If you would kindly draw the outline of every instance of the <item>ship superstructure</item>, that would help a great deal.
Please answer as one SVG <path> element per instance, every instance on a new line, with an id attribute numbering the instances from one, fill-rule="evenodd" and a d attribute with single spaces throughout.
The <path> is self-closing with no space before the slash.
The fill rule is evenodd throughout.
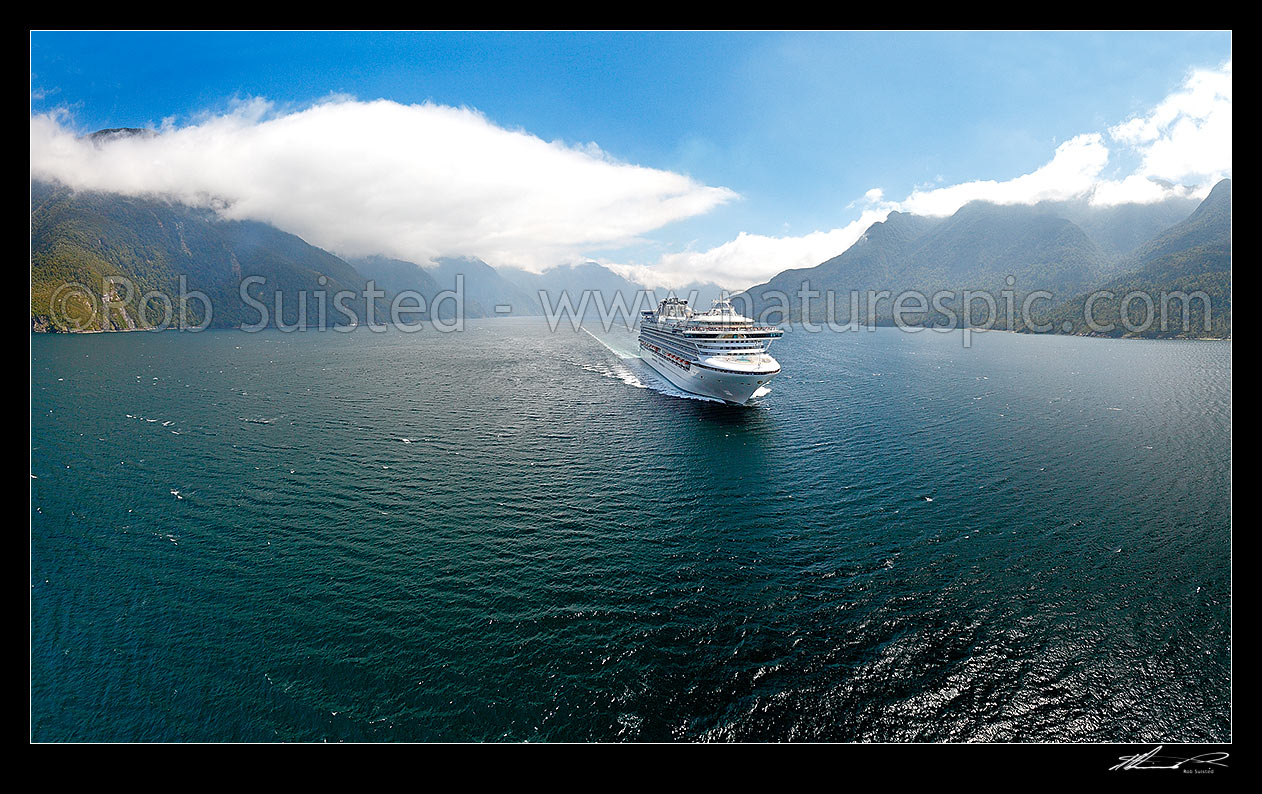
<path id="1" fill-rule="evenodd" d="M 784 331 L 774 326 L 760 325 L 738 313 L 727 298 L 716 300 L 708 311 L 696 312 L 682 299 L 669 297 L 659 303 L 657 309 L 641 312 L 639 343 L 643 358 L 674 385 L 686 391 L 736 404 L 745 404 L 781 370 L 779 363 L 767 352 L 772 341 L 781 337 Z"/>

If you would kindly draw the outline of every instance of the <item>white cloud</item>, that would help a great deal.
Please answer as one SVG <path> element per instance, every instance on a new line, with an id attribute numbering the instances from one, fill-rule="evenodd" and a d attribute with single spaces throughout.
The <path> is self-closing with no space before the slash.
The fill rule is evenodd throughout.
<path id="1" fill-rule="evenodd" d="M 840 228 L 799 236 L 774 237 L 741 232 L 735 239 L 705 251 L 689 251 L 667 254 L 653 266 L 609 264 L 610 268 L 627 278 L 650 288 L 677 289 L 694 282 L 711 282 L 732 290 L 744 289 L 786 269 L 812 267 L 845 251 L 874 223 L 884 220 L 889 209 L 867 209 L 854 221 Z"/>
<path id="2" fill-rule="evenodd" d="M 1060 144 L 1049 162 L 1032 172 L 1006 181 L 983 180 L 963 183 L 941 188 L 915 190 L 910 196 L 897 204 L 900 210 L 920 215 L 943 216 L 952 214 L 965 204 L 979 200 L 1002 204 L 1030 204 L 1048 200 L 1064 200 L 1083 195 L 1091 189 L 1108 161 L 1109 153 L 1100 134 L 1084 134 Z"/>
<path id="3" fill-rule="evenodd" d="M 1141 154 L 1141 164 L 1135 172 L 1117 179 L 1103 178 L 1111 153 L 1102 133 L 1081 134 L 1058 146 L 1050 162 L 1032 172 L 1006 181 L 974 181 L 941 188 L 917 190 L 895 206 L 902 211 L 934 216 L 950 215 L 970 201 L 982 200 L 1000 204 L 1023 204 L 1088 197 L 1092 204 L 1150 203 L 1176 196 L 1204 196 L 1216 181 L 1231 173 L 1231 112 L 1232 97 L 1231 62 L 1215 70 L 1194 69 L 1181 87 L 1168 96 L 1149 113 L 1109 128 L 1109 138 Z"/>
<path id="4" fill-rule="evenodd" d="M 1137 172 L 1140 176 L 1176 182 L 1202 184 L 1220 179 L 1232 171 L 1232 67 L 1229 61 L 1216 70 L 1194 69 L 1181 88 L 1170 95 L 1151 111 L 1110 128 L 1109 133 L 1115 141 L 1133 148 L 1142 155 L 1142 162 Z"/>
<path id="5" fill-rule="evenodd" d="M 204 117 L 182 128 L 166 122 L 156 135 L 116 139 L 96 145 L 76 133 L 64 111 L 30 117 L 31 177 L 55 179 L 75 188 L 165 196 L 188 204 L 216 207 L 226 218 L 262 220 L 301 236 L 313 244 L 348 256 L 377 253 L 420 262 L 442 255 L 474 255 L 497 264 L 537 269 L 581 257 L 585 249 L 617 247 L 671 222 L 707 212 L 737 195 L 726 188 L 705 186 L 682 174 L 617 162 L 593 144 L 574 146 L 547 142 L 525 132 L 500 128 L 474 110 L 429 104 L 412 105 L 334 97 L 313 107 L 285 113 L 260 100 L 242 103 L 226 114 Z"/>
<path id="6" fill-rule="evenodd" d="M 1121 180 L 1101 180 L 1093 186 L 1090 196 L 1090 204 L 1097 206 L 1114 206 L 1122 204 L 1144 204 L 1155 203 L 1172 197 L 1203 198 L 1212 187 L 1213 182 L 1200 186 L 1169 185 L 1137 174 L 1133 174 Z"/>

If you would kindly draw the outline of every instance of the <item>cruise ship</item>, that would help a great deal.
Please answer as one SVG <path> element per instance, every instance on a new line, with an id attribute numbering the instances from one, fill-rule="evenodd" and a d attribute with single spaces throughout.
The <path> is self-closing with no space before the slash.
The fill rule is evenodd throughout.
<path id="1" fill-rule="evenodd" d="M 770 343 L 784 334 L 779 327 L 756 325 L 754 321 L 737 313 L 727 297 L 714 301 L 710 310 L 703 312 L 692 311 L 686 300 L 668 296 L 656 309 L 641 312 L 639 343 L 643 359 L 675 386 L 694 394 L 718 399 L 733 404 L 745 404 L 781 370 L 779 363 L 767 353 Z"/>

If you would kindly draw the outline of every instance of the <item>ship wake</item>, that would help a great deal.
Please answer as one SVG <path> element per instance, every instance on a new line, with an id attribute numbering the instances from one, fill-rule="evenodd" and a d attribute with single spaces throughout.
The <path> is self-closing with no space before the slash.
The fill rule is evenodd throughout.
<path id="1" fill-rule="evenodd" d="M 723 404 L 722 400 L 687 392 L 673 385 L 646 363 L 639 354 L 622 350 L 584 328 L 583 330 L 616 357 L 617 361 L 601 363 L 579 364 L 584 369 L 608 377 L 616 379 L 631 386 L 656 392 L 671 397 Z M 765 394 L 768 390 L 764 387 L 758 391 Z M 757 392 L 754 397 L 763 396 Z"/>

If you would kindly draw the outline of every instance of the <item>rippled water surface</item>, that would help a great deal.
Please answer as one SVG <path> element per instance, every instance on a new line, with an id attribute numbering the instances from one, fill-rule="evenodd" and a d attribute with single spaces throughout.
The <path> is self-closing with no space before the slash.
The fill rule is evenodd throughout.
<path id="1" fill-rule="evenodd" d="M 1230 740 L 1231 343 L 1156 342 L 977 334 L 966 350 L 958 333 L 789 333 L 773 350 L 785 372 L 754 407 L 736 408 L 680 396 L 635 357 L 630 332 L 550 332 L 540 319 L 474 321 L 464 333 L 178 333 L 32 337 L 31 716 L 35 740 Z"/>

